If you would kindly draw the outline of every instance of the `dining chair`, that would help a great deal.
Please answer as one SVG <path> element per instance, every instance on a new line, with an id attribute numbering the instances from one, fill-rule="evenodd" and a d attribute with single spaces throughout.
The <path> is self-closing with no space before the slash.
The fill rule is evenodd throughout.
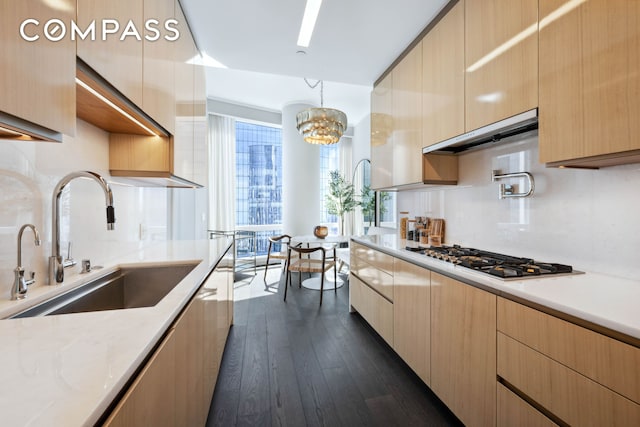
<path id="1" fill-rule="evenodd" d="M 286 301 L 288 287 L 291 285 L 291 272 L 295 272 L 299 273 L 299 288 L 302 284 L 301 277 L 303 272 L 312 273 L 320 273 L 320 306 L 322 303 L 325 274 L 329 269 L 334 268 L 334 293 L 337 293 L 337 283 L 336 254 L 335 246 L 329 249 L 322 246 L 307 248 L 296 246 L 289 246 L 288 250 L 285 286 L 284 301 Z M 314 253 L 321 252 L 321 259 L 309 257 Z M 295 258 L 292 258 L 292 253 L 294 253 Z M 308 255 L 308 257 L 303 257 L 303 255 Z"/>
<path id="2" fill-rule="evenodd" d="M 268 247 L 266 263 L 265 267 L 264 280 L 266 282 L 267 271 L 269 264 L 270 259 L 284 260 L 284 264 L 283 271 L 286 272 L 287 267 L 288 255 L 287 248 L 289 247 L 291 240 L 291 236 L 285 234 L 278 236 L 272 236 L 268 237 L 269 244 Z M 280 250 L 278 251 L 273 250 L 275 245 L 279 243 L 280 245 Z"/>

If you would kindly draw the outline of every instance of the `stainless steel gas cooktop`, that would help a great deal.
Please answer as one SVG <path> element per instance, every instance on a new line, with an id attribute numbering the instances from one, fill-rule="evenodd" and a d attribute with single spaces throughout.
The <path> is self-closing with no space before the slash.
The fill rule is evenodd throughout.
<path id="1" fill-rule="evenodd" d="M 578 274 L 583 272 L 573 270 L 572 266 L 563 264 L 536 261 L 530 258 L 516 257 L 472 248 L 462 247 L 458 245 L 449 246 L 431 247 L 425 248 L 405 247 L 410 251 L 421 253 L 427 256 L 455 264 L 507 280 L 512 279 L 532 278 L 536 277 L 569 274 Z"/>

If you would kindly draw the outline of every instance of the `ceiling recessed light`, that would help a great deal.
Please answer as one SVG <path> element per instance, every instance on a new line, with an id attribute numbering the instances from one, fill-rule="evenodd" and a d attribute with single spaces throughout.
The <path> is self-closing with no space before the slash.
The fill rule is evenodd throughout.
<path id="1" fill-rule="evenodd" d="M 296 50 L 296 54 L 300 56 L 302 56 L 306 55 L 306 51 L 302 50 L 298 50 L 297 52 Z"/>
<path id="2" fill-rule="evenodd" d="M 209 55 L 203 51 L 202 54 L 198 53 L 193 57 L 186 61 L 187 64 L 191 64 L 214 68 L 221 68 L 226 69 L 228 67 Z"/>
<path id="3" fill-rule="evenodd" d="M 310 41 L 316 22 L 318 15 L 322 2 L 322 0 L 307 0 L 302 22 L 301 25 L 297 45 L 303 47 L 309 47 Z"/>

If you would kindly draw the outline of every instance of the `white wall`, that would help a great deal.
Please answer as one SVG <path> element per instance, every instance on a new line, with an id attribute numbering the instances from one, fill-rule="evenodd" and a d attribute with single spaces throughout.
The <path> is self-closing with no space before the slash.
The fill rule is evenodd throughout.
<path id="1" fill-rule="evenodd" d="M 108 165 L 109 161 L 107 133 L 79 119 L 75 137 L 64 137 L 63 143 L 27 142 L 0 141 L 0 298 L 9 298 L 14 278 L 13 270 L 17 263 L 17 232 L 24 223 L 33 223 L 40 230 L 42 245 L 35 248 L 31 231 L 26 229 L 23 238 L 23 267 L 28 271 L 36 271 L 36 286 L 44 286 L 47 282 L 47 267 L 51 249 L 51 217 L 53 189 L 62 177 L 73 171 L 88 170 L 102 174 L 109 182 Z M 63 255 L 67 253 L 66 241 L 73 241 L 73 255 L 79 265 L 82 258 L 90 258 L 93 265 L 99 265 L 116 252 L 135 248 L 147 241 L 154 239 L 166 240 L 167 224 L 167 190 L 163 188 L 146 189 L 113 184 L 116 225 L 114 231 L 106 231 L 105 195 L 99 186 L 91 180 L 77 179 L 70 183 L 61 200 L 61 236 Z"/>
<path id="2" fill-rule="evenodd" d="M 352 142 L 352 150 L 353 169 L 362 158 L 371 159 L 370 140 L 371 128 L 370 115 L 366 115 L 354 128 Z"/>
<path id="3" fill-rule="evenodd" d="M 640 246 L 640 224 L 638 212 L 640 208 L 640 164 L 592 170 L 546 168 L 538 162 L 537 137 L 515 144 L 501 146 L 460 155 L 460 178 L 458 186 L 434 188 L 426 191 L 398 193 L 397 211 L 409 210 L 411 216 L 421 215 L 446 218 L 446 242 L 516 255 L 532 257 L 542 261 L 569 263 L 576 269 L 595 271 L 638 280 L 640 273 L 637 251 Z M 534 175 L 536 188 L 532 198 L 498 200 L 498 182 L 491 182 L 492 169 L 500 169 L 503 173 L 526 171 Z M 524 179 L 510 181 L 523 187 Z"/>
<path id="4" fill-rule="evenodd" d="M 320 213 L 321 207 L 319 194 L 320 184 L 320 159 L 318 146 L 305 142 L 296 128 L 296 113 L 312 106 L 304 104 L 289 104 L 282 109 L 282 165 L 283 169 L 282 184 L 282 205 L 283 209 L 282 224 L 283 231 L 290 235 L 307 235 L 312 234 L 314 227 L 320 223 Z"/>

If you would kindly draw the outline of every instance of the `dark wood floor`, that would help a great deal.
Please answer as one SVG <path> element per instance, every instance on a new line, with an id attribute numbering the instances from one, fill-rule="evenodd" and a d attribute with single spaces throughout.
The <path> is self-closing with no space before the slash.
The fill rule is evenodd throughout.
<path id="1" fill-rule="evenodd" d="M 208 419 L 207 426 L 450 426 L 461 424 L 438 399 L 358 314 L 350 314 L 348 308 L 348 286 L 342 286 L 334 296 L 333 291 L 325 291 L 323 305 L 319 308 L 319 292 L 294 286 L 289 289 L 286 304 L 282 299 L 283 285 L 278 268 L 273 267 L 268 270 L 267 282 L 271 286 L 266 290 L 260 269 L 256 279 L 236 283 L 234 323 L 230 331 Z"/>

